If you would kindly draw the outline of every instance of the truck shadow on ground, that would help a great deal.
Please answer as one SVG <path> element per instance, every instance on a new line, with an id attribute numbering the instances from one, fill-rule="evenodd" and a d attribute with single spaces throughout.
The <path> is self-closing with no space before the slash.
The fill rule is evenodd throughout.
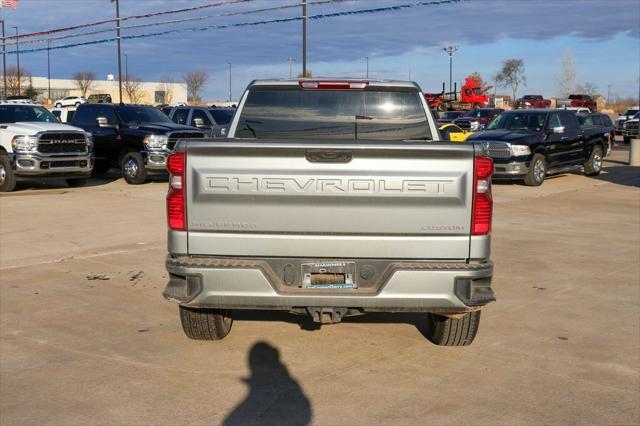
<path id="1" fill-rule="evenodd" d="M 310 331 L 315 331 L 320 330 L 322 326 L 339 326 L 332 324 L 327 324 L 321 325 L 313 321 L 309 315 L 298 315 L 283 311 L 255 310 L 235 310 L 233 316 L 235 321 L 256 321 L 265 322 L 269 321 L 278 322 L 283 322 L 297 324 L 301 330 Z M 426 329 L 427 327 L 426 314 L 422 313 L 386 313 L 373 312 L 360 315 L 343 317 L 342 323 L 352 323 L 371 324 L 384 323 L 409 324 L 415 326 L 418 331 L 426 338 Z"/>
<path id="2" fill-rule="evenodd" d="M 592 178 L 595 179 L 625 186 L 640 187 L 640 168 L 626 165 L 620 166 L 607 167 L 607 163 L 613 163 L 605 158 L 603 172 L 599 175 Z"/>
<path id="3" fill-rule="evenodd" d="M 242 380 L 249 386 L 249 393 L 246 398 L 231 411 L 224 420 L 222 424 L 226 426 L 237 425 L 255 424 L 274 425 L 278 424 L 297 425 L 309 425 L 312 418 L 312 410 L 310 401 L 299 384 L 290 374 L 287 368 L 280 359 L 280 355 L 277 349 L 265 342 L 258 342 L 249 351 L 248 360 L 251 376 Z"/>

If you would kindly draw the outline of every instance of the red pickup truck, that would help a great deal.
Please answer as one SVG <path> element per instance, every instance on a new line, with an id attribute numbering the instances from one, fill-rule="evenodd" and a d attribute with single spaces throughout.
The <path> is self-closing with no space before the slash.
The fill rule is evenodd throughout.
<path id="1" fill-rule="evenodd" d="M 597 109 L 597 105 L 594 99 L 590 95 L 578 94 L 571 94 L 568 99 L 564 100 L 557 100 L 557 108 L 568 107 L 581 107 L 588 108 L 591 112 L 595 112 Z"/>
<path id="2" fill-rule="evenodd" d="M 545 100 L 542 95 L 525 95 L 516 101 L 515 106 L 517 109 L 540 108 L 544 109 L 545 108 L 549 108 L 551 104 L 551 100 Z"/>

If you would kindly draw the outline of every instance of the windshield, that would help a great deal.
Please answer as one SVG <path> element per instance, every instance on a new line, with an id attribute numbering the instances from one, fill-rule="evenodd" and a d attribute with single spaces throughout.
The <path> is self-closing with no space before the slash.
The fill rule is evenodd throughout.
<path id="1" fill-rule="evenodd" d="M 166 115 L 156 108 L 150 107 L 128 106 L 118 107 L 118 112 L 121 118 L 126 124 L 147 123 L 151 122 L 172 123 L 172 122 Z"/>
<path id="2" fill-rule="evenodd" d="M 235 110 L 217 109 L 210 109 L 209 111 L 217 124 L 221 124 L 225 125 L 230 122 L 234 114 Z"/>
<path id="3" fill-rule="evenodd" d="M 487 127 L 486 130 L 497 130 L 526 131 L 537 132 L 541 131 L 544 125 L 547 113 L 514 112 L 509 112 L 507 113 L 503 113 L 495 118 Z"/>
<path id="4" fill-rule="evenodd" d="M 46 109 L 40 106 L 30 105 L 0 105 L 0 123 L 32 122 L 40 122 L 59 123 L 58 119 Z"/>
<path id="5" fill-rule="evenodd" d="M 394 91 L 372 90 L 357 91 L 335 90 L 309 90 L 265 89 L 250 91 L 241 114 L 236 135 L 241 138 L 280 138 L 284 139 L 305 138 L 354 140 L 360 139 L 383 140 L 432 140 L 425 110 L 418 91 Z"/>

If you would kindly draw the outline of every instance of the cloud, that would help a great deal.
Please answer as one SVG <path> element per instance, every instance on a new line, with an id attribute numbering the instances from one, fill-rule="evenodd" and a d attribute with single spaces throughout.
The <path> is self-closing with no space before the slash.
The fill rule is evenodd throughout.
<path id="1" fill-rule="evenodd" d="M 527 40 L 549 40 L 567 35 L 590 43 L 612 39 L 622 33 L 639 40 L 640 4 L 637 0 L 535 0 L 469 0 L 452 4 L 416 7 L 390 12 L 312 20 L 308 24 L 308 56 L 310 61 L 323 63 L 361 61 L 364 56 L 397 56 L 412 52 L 428 54 L 450 43 L 468 46 L 490 44 L 507 38 Z M 213 73 L 223 73 L 228 62 L 250 69 L 272 68 L 279 65 L 286 66 L 286 58 L 292 56 L 301 61 L 301 24 L 294 22 L 173 34 L 164 36 L 123 41 L 123 51 L 128 54 L 130 71 L 149 79 L 157 79 L 166 74 L 178 76 L 187 69 L 206 69 Z M 17 11 L 3 11 L 9 28 L 18 24 L 21 32 L 35 31 L 110 18 L 114 17 L 114 6 L 106 0 L 31 0 L 21 2 Z M 69 75 L 80 69 L 92 69 L 100 75 L 115 72 L 114 42 L 51 52 L 56 58 L 55 74 L 62 76 Z M 124 31 L 125 36 L 178 28 L 200 28 L 210 25 L 246 22 L 299 16 L 300 9 L 278 11 L 230 17 L 152 28 Z M 418 0 L 356 0 L 328 5 L 309 5 L 309 15 L 413 3 Z M 171 2 L 155 0 L 151 1 L 121 2 L 121 16 L 209 3 L 205 1 L 175 0 Z M 298 0 L 261 0 L 245 4 L 207 9 L 192 13 L 152 18 L 152 22 L 185 17 L 209 15 L 234 10 L 245 10 L 294 3 Z M 43 53 L 34 53 L 23 57 L 34 73 L 42 73 Z M 59 43 L 114 37 L 109 33 L 95 36 L 68 40 Z M 129 21 L 126 25 L 144 21 Z"/>

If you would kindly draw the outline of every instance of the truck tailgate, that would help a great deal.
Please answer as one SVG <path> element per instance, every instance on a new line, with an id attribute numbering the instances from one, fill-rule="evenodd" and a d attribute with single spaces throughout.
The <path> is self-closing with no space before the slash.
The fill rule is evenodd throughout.
<path id="1" fill-rule="evenodd" d="M 469 257 L 474 148 L 471 144 L 358 142 L 350 143 L 254 141 L 249 142 L 237 140 L 191 141 L 186 144 L 187 172 L 186 187 L 188 250 L 191 255 L 320 257 L 331 258 L 465 259 Z"/>

